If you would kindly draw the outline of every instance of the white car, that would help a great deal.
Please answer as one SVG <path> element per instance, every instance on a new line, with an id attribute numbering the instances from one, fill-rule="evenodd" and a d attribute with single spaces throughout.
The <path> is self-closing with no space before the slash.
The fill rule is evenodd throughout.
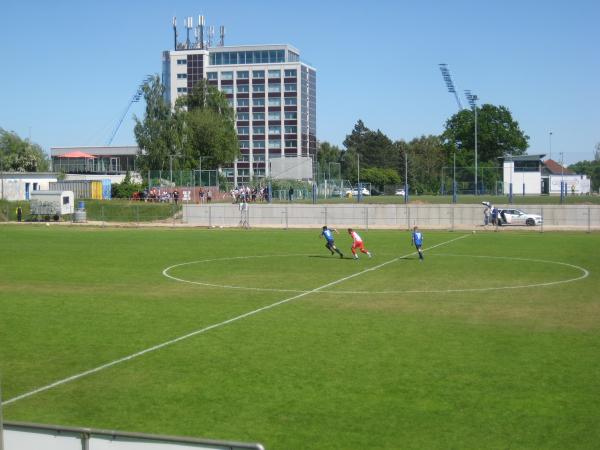
<path id="1" fill-rule="evenodd" d="M 396 189 L 395 194 L 395 195 L 400 196 L 405 196 L 405 190 L 403 189 Z"/>
<path id="2" fill-rule="evenodd" d="M 517 209 L 498 209 L 498 225 L 525 225 L 529 226 L 540 225 L 544 222 L 542 216 L 534 214 L 529 214 Z"/>
<path id="3" fill-rule="evenodd" d="M 346 195 L 349 196 L 358 196 L 359 192 L 358 193 L 358 188 L 354 188 L 350 190 L 348 190 L 346 191 Z M 368 196 L 370 195 L 370 191 L 364 187 L 363 187 L 361 191 L 361 195 L 364 196 Z"/>

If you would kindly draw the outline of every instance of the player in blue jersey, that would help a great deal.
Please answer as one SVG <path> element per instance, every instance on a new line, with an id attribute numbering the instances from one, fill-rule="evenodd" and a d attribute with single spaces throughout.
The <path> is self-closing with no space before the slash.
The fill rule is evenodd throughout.
<path id="1" fill-rule="evenodd" d="M 323 237 L 327 240 L 326 241 L 325 247 L 330 251 L 332 255 L 336 252 L 340 255 L 340 258 L 343 258 L 343 254 L 335 245 L 333 236 L 333 232 L 337 233 L 339 234 L 337 230 L 333 228 L 328 228 L 327 226 L 323 226 L 320 238 Z"/>
<path id="2" fill-rule="evenodd" d="M 421 232 L 419 231 L 417 226 L 414 226 L 414 228 L 412 234 L 412 243 L 416 248 L 418 252 L 420 261 L 423 261 L 423 249 L 422 251 L 423 236 Z"/>

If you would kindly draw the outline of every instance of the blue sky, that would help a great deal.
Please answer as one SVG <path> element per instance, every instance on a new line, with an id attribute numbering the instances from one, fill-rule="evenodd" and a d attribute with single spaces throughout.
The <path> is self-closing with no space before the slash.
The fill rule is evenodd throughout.
<path id="1" fill-rule="evenodd" d="M 288 43 L 300 49 L 302 59 L 317 67 L 317 133 L 320 140 L 340 145 L 359 118 L 371 129 L 380 129 L 394 140 L 442 133 L 446 119 L 457 111 L 456 102 L 443 83 L 437 64 L 447 62 L 458 90 L 471 89 L 485 103 L 507 106 L 530 139 L 529 153 L 548 153 L 551 139 L 553 160 L 563 151 L 565 163 L 592 158 L 595 144 L 600 142 L 600 55 L 597 32 L 600 21 L 600 2 L 579 0 L 547 2 L 535 1 L 373 1 L 305 1 L 296 3 L 275 1 L 112 1 L 28 1 L 4 0 L 0 20 L 0 48 L 2 56 L 0 75 L 0 126 L 40 144 L 46 150 L 54 146 L 105 145 L 137 86 L 148 74 L 161 72 L 161 51 L 172 48 L 171 18 L 176 15 L 180 25 L 186 16 L 206 15 L 208 25 L 226 25 L 226 45 Z M 112 144 L 134 144 L 132 113 L 126 117 Z M 135 104 L 131 111 L 141 117 L 144 103 Z"/>

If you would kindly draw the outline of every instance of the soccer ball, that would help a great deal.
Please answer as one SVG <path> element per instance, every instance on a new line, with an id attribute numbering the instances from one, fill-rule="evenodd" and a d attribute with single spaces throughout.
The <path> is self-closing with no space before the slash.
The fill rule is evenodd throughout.
<path id="1" fill-rule="evenodd" d="M 472 234 L 476 234 L 476 230 L 474 230 L 473 229 Z"/>

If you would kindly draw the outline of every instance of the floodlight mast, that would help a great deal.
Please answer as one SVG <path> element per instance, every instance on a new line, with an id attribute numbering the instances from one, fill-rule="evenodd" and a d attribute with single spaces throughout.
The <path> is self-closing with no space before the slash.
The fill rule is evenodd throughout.
<path id="1" fill-rule="evenodd" d="M 478 100 L 478 96 L 474 94 L 469 90 L 465 90 L 465 95 L 474 113 L 474 146 L 475 168 L 475 186 L 474 191 L 475 195 L 478 195 L 478 153 L 477 130 L 477 108 L 476 101 Z"/>
<path id="2" fill-rule="evenodd" d="M 447 87 L 449 93 L 453 93 L 458 106 L 459 111 L 463 109 L 462 105 L 458 96 L 448 68 L 446 63 L 439 64 L 442 75 Z"/>

